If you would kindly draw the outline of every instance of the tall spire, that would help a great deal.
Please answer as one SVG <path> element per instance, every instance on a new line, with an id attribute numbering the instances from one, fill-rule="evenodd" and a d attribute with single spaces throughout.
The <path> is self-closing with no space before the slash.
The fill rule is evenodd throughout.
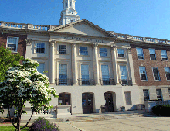
<path id="1" fill-rule="evenodd" d="M 76 0 L 63 0 L 63 10 L 61 11 L 59 23 L 60 25 L 64 25 L 68 24 L 72 22 L 74 22 L 78 20 L 80 20 L 80 16 L 79 15 L 78 16 L 75 8 L 75 4 Z"/>

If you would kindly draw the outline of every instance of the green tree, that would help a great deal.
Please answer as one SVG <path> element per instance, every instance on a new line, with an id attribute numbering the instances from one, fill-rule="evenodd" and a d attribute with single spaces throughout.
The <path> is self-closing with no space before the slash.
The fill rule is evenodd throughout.
<path id="1" fill-rule="evenodd" d="M 8 67 L 13 67 L 19 64 L 20 61 L 24 59 L 22 55 L 21 57 L 20 54 L 12 54 L 12 51 L 8 49 L 5 49 L 4 47 L 4 43 L 0 48 L 0 81 L 1 83 L 4 79 L 5 81 L 5 73 L 8 69 Z"/>
<path id="2" fill-rule="evenodd" d="M 49 106 L 49 101 L 51 101 L 51 95 L 53 95 L 55 99 L 56 98 L 58 97 L 54 88 L 53 87 L 49 87 L 49 78 L 45 75 L 38 72 L 36 68 L 37 67 L 39 66 L 39 63 L 30 59 L 26 59 L 23 61 L 23 65 L 18 64 L 17 66 L 13 67 L 9 67 L 7 72 L 5 74 L 5 79 L 4 81 L 0 83 L 0 93 L 1 91 L 0 100 L 0 106 L 3 102 L 4 105 L 9 105 L 9 107 L 10 107 L 14 106 L 16 110 L 17 114 L 17 126 L 12 120 L 12 124 L 18 131 L 22 130 L 20 128 L 21 116 L 24 111 L 23 110 L 24 105 L 27 100 L 31 105 L 33 110 L 37 112 L 41 109 L 43 105 L 46 110 L 47 110 L 53 106 Z M 22 129 L 26 127 L 31 119 L 32 115 L 31 115 L 30 119 Z M 11 120 L 10 113 L 8 110 L 8 114 Z"/>

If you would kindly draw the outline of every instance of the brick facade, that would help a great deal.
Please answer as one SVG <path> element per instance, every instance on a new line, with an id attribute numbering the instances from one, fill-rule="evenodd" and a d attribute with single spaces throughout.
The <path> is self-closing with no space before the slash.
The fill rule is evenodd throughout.
<path id="1" fill-rule="evenodd" d="M 28 37 L 25 35 L 13 34 L 5 33 L 1 34 L 3 33 L 0 33 L 0 46 L 2 46 L 3 42 L 6 46 L 7 42 L 7 37 L 10 36 L 15 37 L 19 37 L 18 46 L 18 50 L 17 51 L 21 56 L 25 57 L 26 45 L 26 41 L 24 40 Z"/>
<path id="2" fill-rule="evenodd" d="M 138 46 L 134 44 L 131 44 L 131 49 L 133 61 L 134 69 L 134 73 L 136 82 L 138 86 L 153 86 L 166 85 L 170 85 L 170 81 L 168 81 L 166 80 L 165 71 L 164 67 L 170 67 L 170 49 L 168 47 L 158 46 L 154 46 L 148 45 Z M 139 72 L 139 66 L 143 66 L 145 67 L 148 79 L 148 81 L 141 81 L 140 75 Z M 154 78 L 152 70 L 152 67 L 158 67 L 158 69 L 160 76 L 161 81 L 155 81 Z M 137 51 L 136 52 L 136 47 L 142 48 L 143 50 L 144 56 L 144 60 L 138 60 Z M 156 60 L 150 60 L 150 57 L 149 48 L 151 48 L 155 49 L 156 56 Z M 166 50 L 167 52 L 167 54 L 168 60 L 161 60 L 161 50 Z"/>

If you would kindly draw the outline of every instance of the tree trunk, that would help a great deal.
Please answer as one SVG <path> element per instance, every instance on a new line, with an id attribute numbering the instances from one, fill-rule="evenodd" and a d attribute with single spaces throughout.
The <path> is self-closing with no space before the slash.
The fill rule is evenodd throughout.
<path id="1" fill-rule="evenodd" d="M 21 119 L 22 107 L 18 107 L 18 114 L 17 119 L 18 117 L 17 122 L 17 130 L 20 131 L 21 131 L 20 126 Z"/>

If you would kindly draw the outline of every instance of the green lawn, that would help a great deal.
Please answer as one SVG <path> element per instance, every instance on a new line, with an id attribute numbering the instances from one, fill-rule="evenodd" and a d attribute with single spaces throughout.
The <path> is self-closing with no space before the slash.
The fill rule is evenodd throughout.
<path id="1" fill-rule="evenodd" d="M 15 131 L 15 128 L 12 126 L 0 126 L 0 131 Z M 27 127 L 21 130 L 22 131 L 28 131 L 29 129 L 29 127 Z"/>

